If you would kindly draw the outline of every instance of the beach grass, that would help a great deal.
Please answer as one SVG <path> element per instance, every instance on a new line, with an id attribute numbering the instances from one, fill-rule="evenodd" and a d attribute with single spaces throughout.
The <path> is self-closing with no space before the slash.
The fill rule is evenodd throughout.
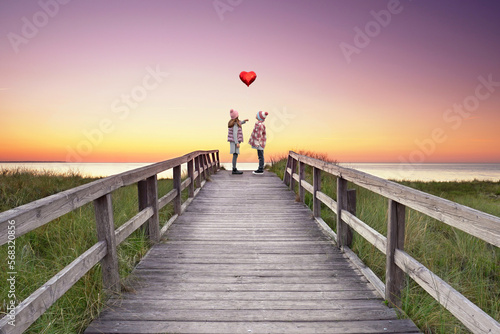
<path id="1" fill-rule="evenodd" d="M 97 242 L 93 203 L 89 203 L 37 229 L 15 239 L 16 305 L 39 288 L 67 265 Z M 28 329 L 25 333 L 82 333 L 94 317 L 99 313 L 106 299 L 102 291 L 101 267 L 99 263 L 87 273 Z M 61 175 L 50 172 L 37 172 L 25 169 L 0 170 L 0 208 L 1 212 L 33 201 L 95 180 L 73 173 Z M 134 267 L 150 248 L 150 244 L 143 230 L 139 229 L 118 246 L 118 255 L 122 290 L 128 290 L 127 277 Z M 137 185 L 131 185 L 112 192 L 115 229 L 138 213 Z M 4 244 L 0 249 L 0 282 L 7 282 L 7 248 Z M 0 293 L 0 317 L 7 313 L 8 289 L 1 288 Z M 172 180 L 163 179 L 158 181 L 158 193 L 161 197 L 173 188 Z M 173 214 L 173 206 L 169 204 L 160 210 L 160 224 L 165 223 Z M 182 194 L 184 199 L 188 196 L 185 189 Z"/>
<path id="2" fill-rule="evenodd" d="M 415 258 L 491 316 L 498 321 L 500 317 L 500 249 L 412 209 L 407 209 L 406 222 L 405 251 Z M 402 316 L 411 318 L 424 333 L 469 333 L 465 326 L 413 281 L 407 277 L 407 283 L 402 295 L 402 306 L 400 312 Z M 459 203 L 496 216 L 500 216 L 500 182 L 479 181 L 467 182 L 420 182 L 406 181 L 401 184 Z M 365 189 L 349 183 L 348 187 L 357 191 L 357 217 L 379 232 L 386 236 L 387 228 L 387 212 L 388 202 L 386 198 Z M 351 249 L 377 274 L 381 280 L 385 283 L 385 256 L 355 232 Z M 321 191 L 336 199 L 336 177 L 322 173 Z M 286 157 L 273 158 L 270 170 L 282 178 L 286 167 Z M 336 214 L 322 205 L 321 216 L 335 231 Z M 312 184 L 312 168 L 306 168 L 306 181 Z M 305 204 L 312 208 L 312 196 L 306 191 Z M 318 153 L 304 152 L 308 155 L 318 158 Z"/>

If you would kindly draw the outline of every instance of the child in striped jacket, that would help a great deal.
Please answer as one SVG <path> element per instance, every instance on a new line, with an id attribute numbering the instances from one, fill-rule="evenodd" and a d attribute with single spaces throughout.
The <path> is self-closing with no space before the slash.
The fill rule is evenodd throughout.
<path id="1" fill-rule="evenodd" d="M 238 117 L 239 117 L 239 113 L 235 110 L 231 109 L 230 114 L 231 119 L 228 124 L 228 142 L 230 142 L 230 154 L 233 154 L 232 165 L 233 169 L 231 174 L 242 174 L 244 173 L 236 169 L 236 165 L 238 156 L 240 152 L 239 151 L 240 144 L 243 140 L 242 124 L 244 124 L 249 120 L 240 121 Z"/>
<path id="2" fill-rule="evenodd" d="M 259 162 L 259 166 L 258 170 L 254 171 L 253 173 L 258 175 L 263 174 L 264 170 L 264 149 L 266 145 L 266 128 L 264 124 L 265 119 L 268 115 L 268 112 L 259 111 L 256 116 L 257 121 L 255 124 L 249 143 L 252 147 L 257 150 Z"/>

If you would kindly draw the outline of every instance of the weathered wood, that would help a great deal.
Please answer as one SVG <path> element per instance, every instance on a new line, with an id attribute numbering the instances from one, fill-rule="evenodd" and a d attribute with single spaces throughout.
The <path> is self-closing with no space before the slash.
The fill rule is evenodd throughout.
<path id="1" fill-rule="evenodd" d="M 292 158 L 291 155 L 288 155 L 283 178 L 283 183 L 288 186 L 289 184 L 291 173 L 291 162 Z"/>
<path id="2" fill-rule="evenodd" d="M 337 200 L 336 223 L 337 239 L 337 243 L 339 247 L 346 245 L 346 223 L 342 221 L 342 211 L 347 209 L 347 181 L 341 177 L 337 177 Z"/>
<path id="3" fill-rule="evenodd" d="M 173 185 L 174 189 L 178 192 L 174 200 L 174 213 L 178 215 L 182 214 L 181 213 L 182 198 L 181 197 L 181 167 L 180 165 L 173 167 Z"/>
<path id="4" fill-rule="evenodd" d="M 148 207 L 151 207 L 153 211 L 153 215 L 148 219 L 147 223 L 148 227 L 147 232 L 148 230 L 148 236 L 151 242 L 155 243 L 160 240 L 159 217 L 158 199 L 157 180 L 157 175 L 154 175 L 146 179 L 147 187 L 147 195 Z"/>
<path id="5" fill-rule="evenodd" d="M 387 246 L 386 237 L 381 234 L 377 231 L 362 221 L 357 217 L 346 211 L 342 211 L 342 220 L 345 222 L 357 232 L 364 238 L 373 245 L 380 251 L 384 254 L 386 254 L 386 250 Z"/>
<path id="6" fill-rule="evenodd" d="M 188 188 L 191 183 L 191 179 L 190 178 L 186 178 L 183 182 L 182 180 L 181 187 L 181 191 L 186 190 L 184 189 Z"/>
<path id="7" fill-rule="evenodd" d="M 297 173 L 296 175 L 297 160 L 296 160 L 292 158 L 290 168 L 291 168 L 290 181 L 290 185 L 289 183 L 290 190 L 294 191 L 295 187 L 295 177 L 298 177 Z"/>
<path id="8" fill-rule="evenodd" d="M 181 164 L 186 163 L 190 160 L 203 154 L 207 154 L 218 151 L 195 151 L 180 157 L 153 164 L 108 177 L 77 187 L 47 197 L 10 210 L 0 213 L 0 245 L 4 244 L 8 241 L 7 236 L 8 222 L 14 220 L 16 223 L 16 238 L 43 225 L 96 199 L 121 187 L 133 184 Z"/>
<path id="9" fill-rule="evenodd" d="M 313 185 L 309 184 L 307 181 L 303 180 L 301 182 L 302 187 L 307 191 L 312 194 L 314 193 L 314 189 Z"/>
<path id="10" fill-rule="evenodd" d="M 299 199 L 303 204 L 305 201 L 305 192 L 303 182 L 305 178 L 305 163 L 301 161 L 299 163 L 299 182 Z"/>
<path id="11" fill-rule="evenodd" d="M 159 210 L 172 201 L 176 198 L 178 194 L 178 190 L 177 189 L 173 189 L 170 191 L 165 195 L 160 198 L 158 202 L 159 202 L 158 207 Z"/>
<path id="12" fill-rule="evenodd" d="M 165 241 L 155 245 L 135 268 L 131 282 L 134 293 L 127 293 L 111 301 L 101 317 L 93 322 L 85 333 L 114 332 L 154 333 L 159 332 L 194 333 L 205 332 L 229 333 L 246 332 L 310 332 L 373 333 L 388 332 L 419 332 L 411 321 L 399 320 L 395 311 L 385 306 L 375 290 L 358 270 L 332 244 L 332 239 L 322 232 L 312 218 L 311 213 L 303 204 L 293 201 L 295 197 L 278 178 L 267 173 L 257 178 L 248 172 L 236 180 L 227 172 L 220 172 L 211 176 L 212 182 L 207 182 L 196 197 L 183 213 L 168 223 L 170 227 L 163 229 Z M 246 205 L 227 205 L 234 197 Z"/>
<path id="13" fill-rule="evenodd" d="M 293 321 L 287 322 L 271 322 L 263 320 L 250 323 L 247 321 L 240 322 L 234 321 L 223 322 L 215 321 L 200 321 L 196 322 L 186 321 L 138 321 L 126 320 L 113 322 L 105 321 L 92 325 L 87 329 L 86 334 L 119 333 L 214 333 L 226 334 L 243 333 L 282 333 L 293 334 L 316 333 L 321 334 L 326 333 L 330 334 L 375 333 L 401 333 L 412 334 L 419 333 L 412 322 L 408 320 L 401 320 L 389 327 L 387 320 L 360 321 L 356 322 L 342 321 L 324 321 L 316 322 L 312 321 L 306 322 Z"/>
<path id="14" fill-rule="evenodd" d="M 363 274 L 366 279 L 372 284 L 378 293 L 381 297 L 385 297 L 385 288 L 384 284 L 372 270 L 362 262 L 360 258 L 348 247 L 344 245 L 343 250 L 344 254 L 346 255 Z"/>
<path id="15" fill-rule="evenodd" d="M 321 170 L 317 168 L 313 168 L 313 214 L 316 218 L 321 216 L 321 202 L 317 197 L 316 193 L 321 190 Z"/>
<path id="16" fill-rule="evenodd" d="M 500 248 L 500 218 L 459 204 L 445 199 L 410 188 L 360 171 L 343 167 L 316 159 L 300 155 L 294 152 L 290 151 L 289 155 L 294 158 L 304 162 L 311 166 L 322 170 L 336 176 L 341 176 L 345 179 L 351 182 L 404 205 L 461 230 Z"/>
<path id="17" fill-rule="evenodd" d="M 395 306 L 400 308 L 401 304 L 400 296 L 405 282 L 405 276 L 403 270 L 396 265 L 394 261 L 394 256 L 396 249 L 400 250 L 404 250 L 405 229 L 405 206 L 392 200 L 389 200 L 388 205 L 388 220 L 387 241 L 386 264 L 386 294 L 385 298 Z"/>
<path id="18" fill-rule="evenodd" d="M 112 199 L 111 194 L 108 194 L 99 198 L 94 201 L 95 215 L 97 230 L 97 237 L 99 241 L 104 241 L 106 244 L 106 256 L 101 261 L 103 285 L 104 290 L 108 293 L 116 293 L 120 291 L 120 282 L 116 244 L 114 226 Z"/>
<path id="19" fill-rule="evenodd" d="M 52 305 L 82 277 L 86 273 L 106 255 L 107 249 L 105 241 L 100 241 L 77 258 L 28 297 L 19 304 L 15 309 L 15 322 L 16 326 L 14 327 L 9 324 L 10 319 L 6 316 L 0 319 L 0 333 L 4 333 L 15 334 L 22 333 Z"/>
<path id="20" fill-rule="evenodd" d="M 194 158 L 195 168 L 196 179 L 195 186 L 196 188 L 200 188 L 201 184 L 201 173 L 200 164 L 201 164 L 199 155 L 198 156 Z"/>
<path id="21" fill-rule="evenodd" d="M 194 189 L 195 191 L 194 182 L 194 171 L 193 164 L 194 164 L 193 160 L 189 160 L 187 164 L 188 174 L 188 178 L 190 181 L 188 192 L 188 196 L 191 198 L 194 197 Z"/>
<path id="22" fill-rule="evenodd" d="M 147 208 L 141 211 L 133 217 L 128 221 L 115 230 L 115 237 L 117 246 L 123 242 L 129 236 L 146 222 L 149 218 L 153 216 L 153 210 L 151 207 L 147 207 Z"/>
<path id="23" fill-rule="evenodd" d="M 208 174 L 209 175 L 213 174 L 212 162 L 211 161 L 210 154 L 203 155 L 205 156 L 207 166 Z"/>
<path id="24" fill-rule="evenodd" d="M 487 314 L 435 274 L 405 252 L 397 249 L 396 248 L 394 257 L 397 265 L 413 279 L 425 290 L 464 324 L 470 330 L 474 333 L 479 333 L 483 334 L 490 333 L 500 333 L 500 325 L 497 321 Z"/>
<path id="25" fill-rule="evenodd" d="M 218 169 L 218 164 L 215 152 L 211 153 L 212 155 L 213 172 L 215 174 L 219 168 Z"/>
<path id="26" fill-rule="evenodd" d="M 353 215 L 356 216 L 356 190 L 354 189 L 348 189 L 347 192 L 347 206 L 346 210 Z M 344 246 L 346 246 L 350 247 L 352 243 L 353 235 L 353 231 L 351 227 L 347 224 L 344 226 L 346 227 L 345 232 L 345 237 L 344 235 L 345 242 Z"/>

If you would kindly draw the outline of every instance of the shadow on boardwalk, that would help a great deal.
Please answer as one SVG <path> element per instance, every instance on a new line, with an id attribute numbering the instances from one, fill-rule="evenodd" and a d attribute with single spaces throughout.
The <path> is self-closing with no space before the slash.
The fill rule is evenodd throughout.
<path id="1" fill-rule="evenodd" d="M 263 175 L 254 175 L 250 172 L 234 176 L 226 171 L 219 171 L 205 186 L 183 214 L 172 225 L 161 242 L 154 246 L 134 271 L 133 292 L 109 300 L 107 307 L 84 333 L 330 333 L 419 333 L 412 320 L 398 320 L 394 310 L 386 307 L 373 288 L 322 232 L 313 219 L 311 211 L 302 204 L 295 202 L 295 197 L 276 175 L 267 172 Z"/>

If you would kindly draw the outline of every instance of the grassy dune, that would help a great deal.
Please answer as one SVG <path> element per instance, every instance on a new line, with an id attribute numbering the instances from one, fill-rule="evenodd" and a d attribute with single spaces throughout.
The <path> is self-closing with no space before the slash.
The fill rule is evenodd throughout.
<path id="1" fill-rule="evenodd" d="M 77 257 L 97 242 L 93 204 L 90 203 L 16 239 L 16 292 L 17 302 L 22 301 Z M 100 265 L 96 265 L 28 329 L 27 333 L 81 333 L 103 305 L 105 298 L 102 294 Z M 0 170 L 0 212 L 4 211 L 30 202 L 95 180 L 76 174 L 59 175 L 49 172 L 36 172 L 20 169 L 15 171 Z M 126 277 L 149 248 L 149 242 L 142 231 L 138 230 L 119 246 L 118 252 L 122 289 L 127 289 Z M 118 190 L 112 193 L 115 224 L 115 228 L 119 227 L 138 212 L 137 186 L 132 185 Z M 4 244 L 0 249 L 0 280 L 2 288 L 0 290 L 0 316 L 6 312 L 6 304 L 9 300 L 5 287 L 7 268 L 7 248 Z M 158 189 L 160 197 L 173 188 L 171 180 L 159 180 Z M 165 223 L 173 213 L 172 205 L 168 205 L 160 211 L 160 224 Z"/>
<path id="2" fill-rule="evenodd" d="M 405 251 L 443 279 L 498 321 L 500 317 L 500 249 L 416 211 L 407 208 L 406 226 Z M 407 186 L 448 199 L 493 215 L 500 216 L 500 182 L 399 182 Z M 402 314 L 409 317 L 426 333 L 470 333 L 466 328 L 413 281 L 407 278 L 407 283 L 402 298 Z M 348 188 L 357 190 L 357 216 L 363 221 L 382 234 L 387 235 L 387 199 L 350 183 Z M 385 256 L 355 232 L 352 248 L 365 263 L 385 282 Z M 336 178 L 322 173 L 322 191 L 336 199 Z M 273 158 L 271 170 L 283 178 L 287 158 Z M 321 216 L 335 231 L 336 215 L 323 205 Z M 312 184 L 312 171 L 306 168 L 306 180 Z M 306 192 L 306 204 L 312 208 L 312 196 Z M 308 152 L 308 154 L 321 159 L 325 156 Z"/>
<path id="3" fill-rule="evenodd" d="M 445 280 L 496 319 L 500 319 L 500 250 L 413 210 L 408 210 L 405 250 Z M 19 303 L 97 241 L 93 208 L 92 202 L 49 223 L 44 226 L 16 239 L 16 261 L 17 281 L 16 292 Z M 102 295 L 100 266 L 98 264 L 31 326 L 27 333 L 81 333 L 103 305 L 106 297 Z M 8 171 L 0 170 L 0 212 L 94 180 L 77 174 L 58 175 L 48 172 L 38 173 L 27 170 Z M 405 182 L 404 184 L 495 215 L 500 216 L 500 182 Z M 469 333 L 460 323 L 412 281 L 410 279 L 403 294 L 402 313 L 412 318 L 425 333 Z M 357 189 L 357 216 L 377 230 L 385 235 L 387 216 L 387 199 L 355 186 L 348 186 Z M 119 246 L 120 275 L 123 281 L 122 289 L 127 289 L 126 277 L 150 246 L 141 231 L 137 231 Z M 137 187 L 132 185 L 113 192 L 115 227 L 120 226 L 138 212 Z M 384 280 L 386 257 L 356 234 L 352 249 Z M 323 175 L 322 190 L 335 199 L 336 182 L 335 178 Z M 7 261 L 7 250 L 4 244 L 0 249 L 0 281 L 6 283 Z M 287 161 L 281 158 L 274 158 L 271 170 L 282 176 Z M 172 180 L 159 180 L 159 196 L 166 194 L 172 187 Z M 8 297 L 2 283 L 0 291 L 0 313 L 5 313 Z M 160 211 L 160 224 L 166 222 L 173 212 L 172 206 L 168 205 Z M 331 226 L 335 227 L 335 214 L 323 207 L 322 216 Z M 312 205 L 311 196 L 306 193 L 306 204 Z M 307 180 L 312 182 L 311 172 L 307 170 Z M 315 155 L 319 158 L 326 158 L 321 155 Z"/>

